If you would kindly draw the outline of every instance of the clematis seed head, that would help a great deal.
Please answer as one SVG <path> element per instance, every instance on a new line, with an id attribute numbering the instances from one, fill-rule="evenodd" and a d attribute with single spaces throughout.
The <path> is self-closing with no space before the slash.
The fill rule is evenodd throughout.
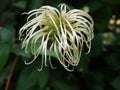
<path id="1" fill-rule="evenodd" d="M 59 9 L 49 6 L 43 6 L 38 9 L 35 9 L 23 14 L 28 14 L 27 23 L 21 27 L 20 31 L 19 32 L 19 39 L 22 40 L 22 48 L 25 48 L 25 52 L 27 53 L 31 51 L 34 56 L 33 60 L 28 62 L 25 61 L 25 64 L 29 64 L 28 65 L 34 62 L 40 53 L 42 52 L 41 68 L 38 70 L 42 70 L 43 66 L 47 66 L 47 62 L 48 60 L 52 68 L 54 68 L 52 65 L 50 56 L 51 55 L 47 56 L 47 50 L 54 51 L 58 59 L 58 60 L 67 71 L 73 71 L 75 66 L 77 66 L 80 60 L 81 54 L 83 50 L 83 47 L 86 47 L 88 49 L 88 53 L 87 51 L 88 54 L 91 48 L 91 40 L 92 40 L 94 36 L 93 29 L 94 24 L 93 20 L 89 14 L 83 11 L 78 9 L 74 9 L 70 10 L 70 8 L 65 4 L 60 4 L 59 7 Z M 71 70 L 70 67 L 73 67 Z M 27 48 L 30 47 L 29 49 Z"/>

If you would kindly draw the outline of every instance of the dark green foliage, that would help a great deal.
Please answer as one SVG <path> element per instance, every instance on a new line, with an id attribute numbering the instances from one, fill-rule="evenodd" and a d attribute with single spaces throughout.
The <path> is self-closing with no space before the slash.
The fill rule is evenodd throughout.
<path id="1" fill-rule="evenodd" d="M 19 57 L 17 63 L 14 69 L 13 75 L 10 82 L 9 89 L 10 90 L 120 90 L 120 24 L 114 23 L 109 24 L 109 20 L 113 17 L 115 21 L 115 22 L 119 19 L 120 21 L 120 0 L 0 0 L 0 90 L 4 90 L 12 65 L 13 62 L 17 54 Z M 49 5 L 57 7 L 59 3 L 64 3 L 64 2 L 72 8 L 76 8 L 81 9 L 85 6 L 86 6 L 90 9 L 89 14 L 93 17 L 95 25 L 94 29 L 95 35 L 94 39 L 92 40 L 92 44 L 91 51 L 89 54 L 85 54 L 85 52 L 82 53 L 81 61 L 80 62 L 73 72 L 67 72 L 58 61 L 56 57 L 54 52 L 49 52 L 48 50 L 48 55 L 52 55 L 52 58 L 53 66 L 57 66 L 57 69 L 51 69 L 49 65 L 42 70 L 41 72 L 37 71 L 41 64 L 41 55 L 39 56 L 35 62 L 30 65 L 25 65 L 24 62 L 26 60 L 28 61 L 33 59 L 33 56 L 30 54 L 26 54 L 22 48 L 21 50 L 21 43 L 18 39 L 19 33 L 18 35 L 19 30 L 26 22 L 27 15 L 20 15 L 24 12 L 41 7 L 43 5 Z"/>
<path id="2" fill-rule="evenodd" d="M 0 63 L 0 73 L 3 69 L 3 68 L 5 65 L 8 59 L 10 50 L 9 51 L 9 46 L 6 44 L 1 44 L 0 47 L 0 60 L 1 58 Z"/>
<path id="3" fill-rule="evenodd" d="M 17 85 L 16 90 L 31 90 L 31 88 L 35 89 L 32 87 L 38 86 L 40 88 L 44 88 L 46 85 L 48 81 L 49 75 L 49 71 L 44 69 L 45 70 L 43 70 L 40 72 L 38 72 L 36 68 L 33 69 L 34 66 L 33 65 L 29 67 L 27 67 L 22 71 L 18 80 L 18 81 Z"/>

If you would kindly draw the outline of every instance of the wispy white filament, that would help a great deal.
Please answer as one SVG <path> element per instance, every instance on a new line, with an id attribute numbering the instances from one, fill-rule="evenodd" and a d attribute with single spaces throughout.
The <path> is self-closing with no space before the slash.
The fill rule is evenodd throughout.
<path id="1" fill-rule="evenodd" d="M 94 36 L 93 31 L 93 27 L 94 23 L 90 15 L 83 11 L 78 9 L 74 9 L 70 10 L 69 7 L 64 4 L 60 4 L 60 10 L 50 6 L 43 6 L 38 9 L 33 10 L 27 13 L 23 13 L 29 15 L 27 19 L 27 23 L 20 29 L 19 33 L 20 37 L 18 38 L 23 39 L 22 46 L 24 49 L 25 47 L 25 52 L 29 52 L 30 51 L 34 55 L 34 59 L 32 61 L 28 62 L 25 61 L 26 64 L 30 64 L 33 63 L 41 52 L 43 53 L 41 63 L 42 64 L 40 69 L 37 70 L 42 70 L 43 66 L 47 66 L 47 62 L 49 59 L 49 62 L 52 68 L 54 68 L 52 65 L 50 55 L 47 59 L 47 52 L 48 50 L 53 51 L 55 52 L 58 59 L 65 69 L 69 71 L 73 71 L 74 70 L 74 66 L 77 66 L 80 60 L 81 55 L 84 46 L 88 48 L 88 53 L 89 53 L 91 46 L 91 40 L 92 40 Z M 73 66 L 73 67 L 71 70 L 70 67 Z M 32 47 L 30 48 L 28 50 L 28 47 Z"/>

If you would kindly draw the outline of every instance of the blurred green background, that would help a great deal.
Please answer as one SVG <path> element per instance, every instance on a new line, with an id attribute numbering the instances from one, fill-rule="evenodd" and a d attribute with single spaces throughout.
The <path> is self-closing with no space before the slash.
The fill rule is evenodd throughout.
<path id="1" fill-rule="evenodd" d="M 120 0 L 0 0 L 0 90 L 6 90 L 8 89 L 4 89 L 7 87 L 6 82 L 7 84 L 11 73 L 12 73 L 12 76 L 9 85 L 9 89 L 7 90 L 120 90 Z M 82 53 L 82 57 L 79 66 L 75 67 L 75 70 L 72 72 L 67 72 L 57 60 L 53 54 L 52 61 L 56 67 L 58 68 L 54 70 L 50 68 L 49 64 L 48 63 L 48 67 L 44 67 L 44 68 L 41 72 L 37 71 L 37 68 L 40 67 L 41 55 L 39 55 L 39 56 L 35 62 L 30 65 L 25 65 L 24 62 L 26 60 L 30 60 L 34 57 L 33 56 L 29 54 L 25 54 L 23 49 L 21 49 L 21 43 L 18 39 L 19 30 L 26 22 L 27 15 L 21 15 L 21 13 L 30 11 L 30 10 L 41 7 L 43 5 L 50 5 L 56 7 L 61 3 L 63 3 L 63 2 L 70 6 L 72 8 L 82 9 L 88 12 L 93 18 L 95 23 L 94 30 L 95 36 L 93 41 L 92 39 L 92 48 L 90 53 L 89 54 L 85 54 L 85 52 Z M 15 65 L 14 69 L 12 67 Z M 15 71 L 11 72 L 10 71 L 14 70 Z"/>

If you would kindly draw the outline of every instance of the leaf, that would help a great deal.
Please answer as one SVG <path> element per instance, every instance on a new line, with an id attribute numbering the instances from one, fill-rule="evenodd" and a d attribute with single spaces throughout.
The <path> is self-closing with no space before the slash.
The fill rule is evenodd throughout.
<path id="1" fill-rule="evenodd" d="M 39 88 L 43 88 L 46 84 L 48 81 L 49 74 L 48 70 L 43 69 L 42 71 L 37 71 L 36 65 L 34 64 L 36 66 L 32 66 L 34 65 L 25 68 L 20 75 L 17 85 L 17 86 L 16 90 L 29 90 L 33 87 L 37 85 L 41 87 Z"/>
<path id="2" fill-rule="evenodd" d="M 48 50 L 47 48 L 47 55 L 49 56 L 53 56 L 51 57 L 57 58 L 57 57 L 56 53 L 52 50 Z M 34 51 L 31 50 L 31 45 L 29 43 L 28 48 L 28 54 L 30 54 Z M 35 47 L 35 52 L 40 46 L 40 44 L 38 42 Z M 41 52 L 38 54 L 43 55 L 44 55 L 44 52 Z"/>
<path id="3" fill-rule="evenodd" d="M 13 3 L 13 6 L 23 9 L 27 8 L 26 7 L 26 1 L 19 1 L 15 3 Z"/>
<path id="4" fill-rule="evenodd" d="M 115 81 L 114 79 L 112 83 L 111 83 L 113 87 L 117 90 L 120 90 L 120 77 L 119 75 L 116 79 L 115 77 Z"/>
<path id="5" fill-rule="evenodd" d="M 76 80 L 76 77 L 74 73 L 64 72 L 62 69 L 58 68 L 52 72 L 51 75 L 51 82 L 50 82 L 53 87 L 53 90 L 80 90 L 80 86 L 81 84 L 77 82 L 78 78 Z"/>
<path id="6" fill-rule="evenodd" d="M 17 21 L 16 17 L 19 12 L 18 11 L 17 9 L 16 12 L 9 12 L 9 14 L 5 22 L 7 26 L 8 25 L 12 27 L 16 25 L 17 24 L 16 19 Z M 10 29 L 8 28 L 7 28 L 8 30 Z M 4 14 L 5 16 L 5 13 Z"/>
<path id="7" fill-rule="evenodd" d="M 8 26 L 7 28 L 1 27 L 0 28 L 0 43 L 13 43 L 15 39 L 14 37 L 13 30 L 13 28 L 11 31 L 11 27 Z"/>
<path id="8" fill-rule="evenodd" d="M 39 73 L 38 78 L 37 76 L 39 86 L 42 88 L 47 84 L 49 78 L 49 74 L 48 70 L 44 70 L 46 69 L 43 70 L 39 72 L 37 70 L 37 73 Z"/>
<path id="9" fill-rule="evenodd" d="M 89 58 L 87 54 L 83 53 L 82 53 L 81 57 L 80 62 L 77 67 L 76 66 L 77 71 L 81 72 L 82 75 L 85 75 L 88 71 Z"/>
<path id="10" fill-rule="evenodd" d="M 62 79 L 56 80 L 54 81 L 55 84 L 60 90 L 79 90 L 79 87 L 78 87 L 79 85 L 76 84 L 76 83 L 70 81 L 70 82 L 67 82 L 68 81 L 62 80 Z M 71 83 L 70 83 L 71 82 Z"/>
<path id="11" fill-rule="evenodd" d="M 20 56 L 30 58 L 31 56 L 31 54 L 29 53 L 25 53 L 25 49 L 20 48 L 23 46 L 18 46 L 14 48 L 13 48 L 12 52 Z"/>
<path id="12" fill-rule="evenodd" d="M 7 61 L 9 56 L 9 54 L 10 48 L 9 50 L 9 45 L 5 44 L 0 44 L 0 72 L 1 72 Z"/>

